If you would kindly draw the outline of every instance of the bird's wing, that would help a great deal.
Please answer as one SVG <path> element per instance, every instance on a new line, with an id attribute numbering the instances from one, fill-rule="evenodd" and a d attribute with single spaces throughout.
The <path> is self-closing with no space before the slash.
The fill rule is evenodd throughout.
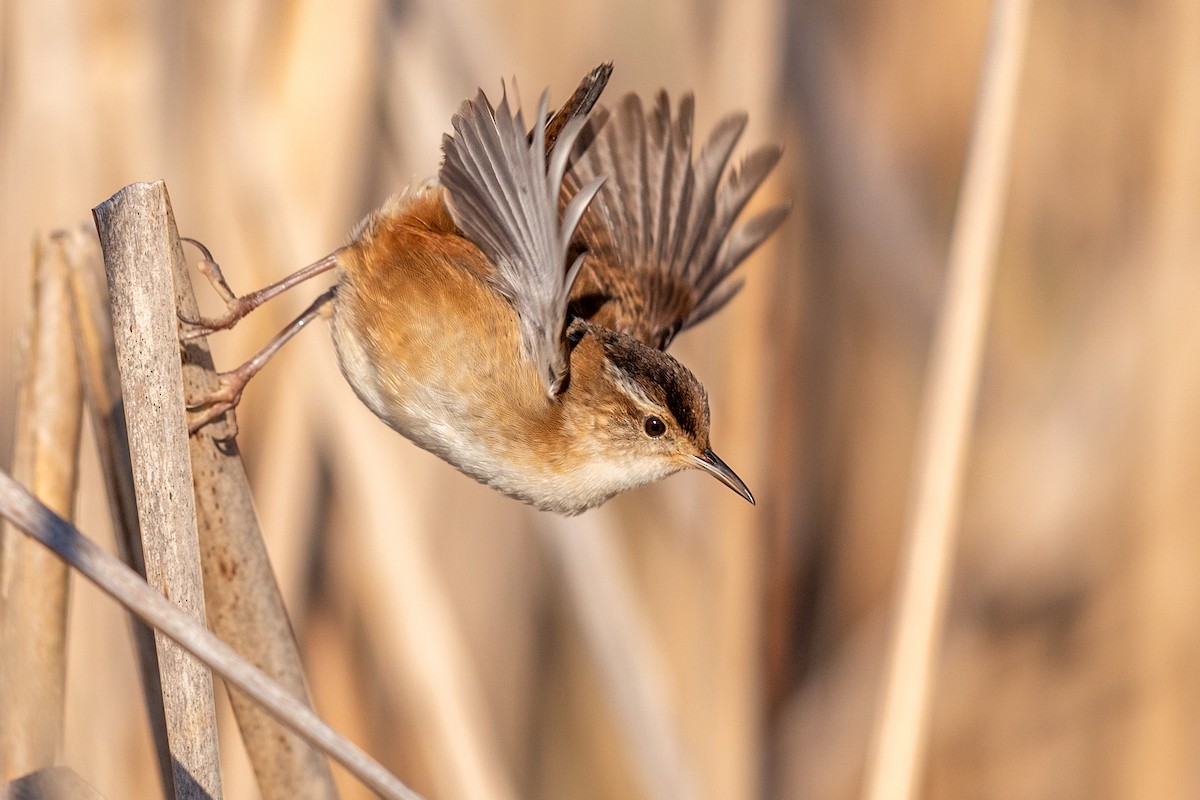
<path id="1" fill-rule="evenodd" d="M 747 123 L 746 114 L 732 114 L 720 120 L 695 157 L 693 153 L 693 96 L 684 95 L 674 116 L 666 92 L 659 92 L 655 106 L 647 113 L 637 95 L 629 94 L 597 133 L 592 130 L 603 119 L 594 114 L 575 151 L 567 186 L 586 186 L 599 175 L 609 178 L 587 210 L 576 232 L 573 247 L 591 254 L 572 293 L 572 310 L 596 323 L 631 334 L 650 346 L 665 349 L 677 332 L 702 321 L 722 307 L 740 287 L 742 282 L 727 280 L 738 265 L 780 225 L 789 208 L 774 206 L 741 223 L 736 221 L 747 202 L 776 164 L 782 151 L 776 146 L 763 146 L 750 153 L 738 167 L 727 170 L 730 156 Z"/>
<path id="2" fill-rule="evenodd" d="M 556 396 L 564 384 L 569 366 L 569 349 L 564 336 L 569 292 L 583 262 L 582 254 L 569 264 L 567 260 L 570 238 L 588 203 L 592 200 L 604 178 L 589 179 L 566 204 L 560 218 L 559 201 L 568 153 L 585 120 L 577 118 L 565 125 L 548 160 L 544 143 L 547 97 L 543 92 L 530 142 L 521 110 L 512 113 L 506 92 L 495 109 L 481 90 L 475 99 L 466 101 L 452 119 L 454 134 L 443 139 L 444 158 L 438 177 L 447 191 L 449 209 L 457 225 L 496 266 L 495 285 L 517 311 L 526 357 L 536 366 L 549 396 Z"/>

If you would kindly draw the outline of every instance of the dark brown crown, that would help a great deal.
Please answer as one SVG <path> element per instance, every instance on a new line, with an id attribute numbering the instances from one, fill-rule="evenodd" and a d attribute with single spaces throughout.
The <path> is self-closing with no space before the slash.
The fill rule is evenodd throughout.
<path id="1" fill-rule="evenodd" d="M 690 440 L 702 446 L 707 444 L 709 425 L 709 410 L 706 390 L 689 370 L 668 354 L 645 345 L 633 337 L 598 326 L 586 325 L 587 333 L 594 335 L 603 348 L 614 378 L 633 395 L 642 394 L 653 404 L 667 410 L 678 426 Z M 585 323 L 576 322 L 573 328 Z"/>

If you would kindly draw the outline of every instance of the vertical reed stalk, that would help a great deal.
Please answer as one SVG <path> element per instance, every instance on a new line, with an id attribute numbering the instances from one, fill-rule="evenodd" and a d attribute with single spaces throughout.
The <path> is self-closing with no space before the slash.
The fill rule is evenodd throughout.
<path id="1" fill-rule="evenodd" d="M 5 524 L 0 533 L 0 782 L 55 764 L 61 754 L 64 720 L 64 696 L 69 585 L 66 565 L 15 529 Z M 61 517 L 73 518 L 76 489 L 82 398 L 71 332 L 71 308 L 66 261 L 59 235 L 39 236 L 34 247 L 34 288 L 24 375 L 21 383 L 13 473 Z"/>

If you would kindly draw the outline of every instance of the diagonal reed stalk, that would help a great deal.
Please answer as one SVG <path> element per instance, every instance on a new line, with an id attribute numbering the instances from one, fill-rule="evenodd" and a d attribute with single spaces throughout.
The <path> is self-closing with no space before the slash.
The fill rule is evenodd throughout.
<path id="1" fill-rule="evenodd" d="M 273 716 L 314 745 L 328 753 L 380 796 L 389 800 L 421 800 L 419 796 L 362 751 L 331 728 L 289 693 L 148 584 L 130 568 L 103 550 L 43 505 L 9 475 L 0 470 L 0 514 L 50 549 L 112 597 L 266 708 Z"/>

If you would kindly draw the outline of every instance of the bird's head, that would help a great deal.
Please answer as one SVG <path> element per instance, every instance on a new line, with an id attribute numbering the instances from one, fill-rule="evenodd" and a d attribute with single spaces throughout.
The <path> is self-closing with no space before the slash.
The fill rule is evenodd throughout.
<path id="1" fill-rule="evenodd" d="M 572 348 L 570 385 L 564 399 L 572 405 L 578 439 L 587 443 L 592 481 L 605 497 L 659 479 L 683 469 L 694 468 L 708 472 L 752 504 L 753 496 L 742 480 L 712 451 L 709 440 L 709 411 L 706 390 L 688 369 L 664 352 L 649 347 L 630 336 L 575 319 L 567 331 Z"/>

